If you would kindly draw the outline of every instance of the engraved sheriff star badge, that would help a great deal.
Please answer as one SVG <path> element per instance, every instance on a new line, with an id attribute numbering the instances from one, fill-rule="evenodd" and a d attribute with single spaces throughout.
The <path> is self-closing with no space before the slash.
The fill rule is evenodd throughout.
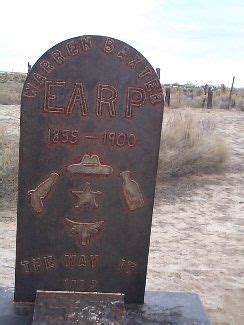
<path id="1" fill-rule="evenodd" d="M 100 191 L 95 191 L 97 192 L 92 191 L 91 186 L 92 185 L 88 182 L 86 182 L 84 187 L 83 190 L 80 191 L 76 190 L 71 190 L 72 194 L 76 195 L 78 199 L 76 203 L 75 208 L 80 208 L 84 205 L 88 205 L 92 207 L 93 208 L 98 208 L 99 206 L 96 200 L 97 197 L 102 194 Z"/>

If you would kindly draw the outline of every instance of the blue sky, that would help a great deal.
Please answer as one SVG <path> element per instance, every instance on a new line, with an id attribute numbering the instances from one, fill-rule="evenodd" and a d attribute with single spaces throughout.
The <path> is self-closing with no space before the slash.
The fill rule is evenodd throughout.
<path id="1" fill-rule="evenodd" d="M 174 82 L 184 83 L 189 82 L 201 84 L 209 83 L 214 84 L 231 84 L 232 75 L 236 75 L 236 86 L 244 87 L 244 0 L 221 1 L 197 0 L 125 0 L 121 1 L 111 0 L 70 0 L 66 2 L 51 0 L 34 1 L 28 0 L 8 0 L 1 3 L 0 31 L 0 70 L 15 71 L 27 71 L 27 60 L 33 64 L 47 49 L 61 41 L 74 36 L 90 34 L 106 35 L 120 39 L 135 47 L 151 62 L 153 66 L 161 68 L 161 79 L 163 83 Z"/>

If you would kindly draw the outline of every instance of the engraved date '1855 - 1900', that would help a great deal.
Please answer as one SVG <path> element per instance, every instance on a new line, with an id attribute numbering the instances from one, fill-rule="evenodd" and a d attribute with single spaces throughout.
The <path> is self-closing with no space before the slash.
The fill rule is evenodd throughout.
<path id="1" fill-rule="evenodd" d="M 137 139 L 134 133 L 117 132 L 111 131 L 107 131 L 100 134 L 93 134 L 95 133 L 87 134 L 80 134 L 79 130 L 73 129 L 66 129 L 52 128 L 48 128 L 48 134 L 47 136 L 49 145 L 78 145 L 82 141 L 96 142 L 99 141 L 104 145 L 120 148 L 132 148 L 136 145 Z"/>

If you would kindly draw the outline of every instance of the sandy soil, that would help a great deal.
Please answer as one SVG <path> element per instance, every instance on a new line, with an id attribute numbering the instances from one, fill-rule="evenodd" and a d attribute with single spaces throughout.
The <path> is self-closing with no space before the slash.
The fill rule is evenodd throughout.
<path id="1" fill-rule="evenodd" d="M 185 291 L 198 293 L 213 324 L 227 324 L 240 325 L 244 324 L 244 247 L 243 234 L 244 202 L 244 112 L 214 110 L 208 113 L 200 111 L 196 114 L 208 114 L 213 117 L 219 130 L 230 144 L 231 148 L 231 159 L 229 167 L 223 173 L 190 176 L 172 179 L 164 183 L 158 183 L 156 194 L 150 250 L 147 283 L 147 290 L 180 291 Z M 0 286 L 14 286 L 14 275 L 16 211 L 8 205 L 3 205 L 0 215 L 0 250 L 1 254 L 0 271 Z M 18 107 L 10 106 L 0 106 L 0 124 L 7 122 L 8 127 L 14 127 L 14 133 L 18 131 L 18 120 L 19 112 Z"/>
<path id="2" fill-rule="evenodd" d="M 8 133 L 11 134 L 15 135 L 19 135 L 19 124 L 20 110 L 20 106 L 16 105 L 0 105 L 0 126 L 1 126 L 5 127 Z"/>

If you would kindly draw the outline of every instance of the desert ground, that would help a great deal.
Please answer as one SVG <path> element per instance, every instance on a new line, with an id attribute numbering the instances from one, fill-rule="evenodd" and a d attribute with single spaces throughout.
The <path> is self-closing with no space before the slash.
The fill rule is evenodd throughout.
<path id="1" fill-rule="evenodd" d="M 205 174 L 201 173 L 179 177 L 173 177 L 157 183 L 147 278 L 147 290 L 182 291 L 198 293 L 213 324 L 229 324 L 240 325 L 244 324 L 244 264 L 243 247 L 244 189 L 244 112 L 215 109 L 208 111 L 198 109 L 195 114 L 210 116 L 216 122 L 217 129 L 229 144 L 231 152 L 230 161 L 223 170 Z M 14 200 L 4 199 L 0 206 L 0 250 L 1 254 L 0 267 L 0 286 L 14 286 L 15 239 L 16 223 L 16 205 Z M 0 105 L 0 125 L 6 125 L 10 136 L 17 136 L 19 131 L 19 105 Z"/>

